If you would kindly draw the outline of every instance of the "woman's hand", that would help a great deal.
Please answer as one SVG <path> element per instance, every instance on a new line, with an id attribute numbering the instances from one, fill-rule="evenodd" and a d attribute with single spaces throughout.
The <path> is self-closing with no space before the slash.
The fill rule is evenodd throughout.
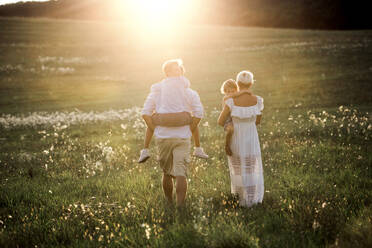
<path id="1" fill-rule="evenodd" d="M 261 123 L 262 115 L 257 115 L 256 118 L 256 123 L 255 121 L 256 125 L 257 125 Z"/>
<path id="2" fill-rule="evenodd" d="M 225 151 L 228 156 L 232 156 L 233 154 L 231 149 L 229 145 L 226 144 L 225 147 Z"/>

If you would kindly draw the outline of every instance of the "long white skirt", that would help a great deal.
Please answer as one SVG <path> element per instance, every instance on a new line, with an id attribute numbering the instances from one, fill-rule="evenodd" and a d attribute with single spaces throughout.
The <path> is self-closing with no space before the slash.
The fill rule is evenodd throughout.
<path id="1" fill-rule="evenodd" d="M 264 184 L 262 163 L 260 146 L 256 126 L 254 121 L 243 121 L 233 117 L 234 129 L 234 133 L 232 138 L 231 147 L 234 156 L 228 156 L 228 160 L 231 182 L 231 194 L 238 194 L 239 198 L 240 206 L 244 206 L 249 207 L 257 203 L 262 203 L 264 192 Z"/>

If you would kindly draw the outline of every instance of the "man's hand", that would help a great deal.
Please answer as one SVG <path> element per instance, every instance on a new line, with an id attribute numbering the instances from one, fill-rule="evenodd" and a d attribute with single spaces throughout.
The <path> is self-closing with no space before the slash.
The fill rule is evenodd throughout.
<path id="1" fill-rule="evenodd" d="M 148 128 L 152 130 L 153 132 L 156 126 L 153 124 L 151 116 L 147 115 L 144 115 L 142 116 Z"/>

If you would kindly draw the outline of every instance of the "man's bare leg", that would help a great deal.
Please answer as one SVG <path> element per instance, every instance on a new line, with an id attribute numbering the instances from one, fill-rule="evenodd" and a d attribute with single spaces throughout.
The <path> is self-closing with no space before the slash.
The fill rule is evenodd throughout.
<path id="1" fill-rule="evenodd" d="M 177 176 L 176 179 L 176 192 L 177 202 L 177 206 L 183 206 L 185 201 L 187 189 L 187 182 L 186 177 L 182 176 Z"/>
<path id="2" fill-rule="evenodd" d="M 204 159 L 208 158 L 208 156 L 204 151 L 202 147 L 200 147 L 200 137 L 199 126 L 195 126 L 197 127 L 192 131 L 192 135 L 194 140 L 195 149 L 193 155 Z"/>
<path id="3" fill-rule="evenodd" d="M 164 194 L 167 200 L 170 204 L 173 203 L 173 180 L 171 176 L 169 175 L 163 174 L 162 183 Z"/>

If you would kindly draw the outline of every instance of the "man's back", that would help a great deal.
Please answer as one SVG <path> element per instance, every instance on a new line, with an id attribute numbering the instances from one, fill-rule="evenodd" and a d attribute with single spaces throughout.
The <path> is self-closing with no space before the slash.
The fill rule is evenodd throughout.
<path id="1" fill-rule="evenodd" d="M 165 113 L 190 112 L 194 116 L 201 119 L 203 115 L 203 108 L 201 104 L 200 99 L 197 93 L 189 88 L 189 81 L 184 77 L 169 77 L 159 83 L 155 84 L 151 87 L 151 91 L 145 102 L 142 114 L 150 115 L 151 116 L 154 111 L 158 113 Z M 157 126 L 155 129 L 155 136 L 158 138 L 190 138 L 192 135 L 188 124 L 187 126 L 177 127 L 169 127 Z"/>
<path id="2" fill-rule="evenodd" d="M 156 105 L 156 113 L 174 113 L 181 112 L 185 111 L 190 112 L 188 105 L 187 98 L 191 98 L 186 95 L 190 94 L 188 86 L 189 86 L 189 81 L 184 77 L 170 77 L 165 79 L 159 83 L 153 85 L 151 90 L 158 94 Z"/>

